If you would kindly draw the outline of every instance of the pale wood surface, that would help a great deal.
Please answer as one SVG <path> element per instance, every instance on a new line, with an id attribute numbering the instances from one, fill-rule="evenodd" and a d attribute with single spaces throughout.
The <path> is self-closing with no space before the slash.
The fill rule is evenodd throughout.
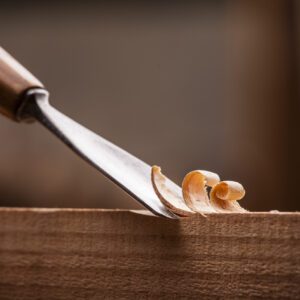
<path id="1" fill-rule="evenodd" d="M 206 299 L 210 298 L 235 299 L 259 298 L 272 299 L 300 299 L 300 269 L 299 265 L 300 253 L 300 213 L 211 214 L 206 218 L 198 216 L 179 221 L 141 215 L 126 211 L 58 209 L 10 209 L 1 208 L 0 213 L 0 299 L 165 299 Z"/>

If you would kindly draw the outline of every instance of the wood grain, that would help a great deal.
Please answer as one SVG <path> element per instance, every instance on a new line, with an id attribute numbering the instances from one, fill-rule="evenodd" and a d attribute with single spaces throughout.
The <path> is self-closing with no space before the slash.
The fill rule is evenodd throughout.
<path id="1" fill-rule="evenodd" d="M 248 299 L 252 298 L 279 299 L 300 299 L 300 238 L 299 234 L 300 222 L 300 213 L 209 214 L 207 218 L 195 216 L 182 220 L 171 220 L 141 215 L 129 211 L 86 209 L 19 209 L 1 208 L 0 216 L 0 299 L 174 299 Z"/>

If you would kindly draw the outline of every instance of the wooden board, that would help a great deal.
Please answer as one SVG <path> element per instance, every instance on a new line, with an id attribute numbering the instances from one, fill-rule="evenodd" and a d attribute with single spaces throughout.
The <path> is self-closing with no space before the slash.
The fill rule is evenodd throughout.
<path id="1" fill-rule="evenodd" d="M 0 299 L 165 299 L 209 299 L 213 298 L 232 299 L 262 298 L 269 299 L 300 299 L 300 213 L 290 213 L 211 214 L 207 218 L 197 216 L 182 220 L 170 220 L 136 214 L 128 211 L 87 209 L 17 209 L 1 208 L 0 213 Z"/>

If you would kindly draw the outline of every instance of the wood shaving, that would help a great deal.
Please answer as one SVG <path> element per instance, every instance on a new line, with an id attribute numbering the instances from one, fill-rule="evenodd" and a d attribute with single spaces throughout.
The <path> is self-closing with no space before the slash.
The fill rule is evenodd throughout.
<path id="1" fill-rule="evenodd" d="M 161 168 L 157 166 L 153 166 L 151 172 L 151 178 L 153 187 L 156 193 L 160 200 L 168 209 L 174 213 L 179 216 L 188 216 L 194 213 L 185 203 L 182 198 L 182 192 L 179 186 L 178 186 L 161 173 Z"/>
<path id="2" fill-rule="evenodd" d="M 243 187 L 240 183 L 232 181 L 222 181 L 213 187 L 210 193 L 210 200 L 212 205 L 216 210 L 218 212 L 247 212 L 239 205 L 238 200 L 240 200 L 245 196 L 245 191 Z"/>
<path id="3" fill-rule="evenodd" d="M 220 181 L 218 174 L 212 172 L 201 170 L 196 170 L 189 173 L 184 177 L 182 184 L 182 189 L 177 185 L 161 173 L 161 168 L 157 166 L 153 166 L 151 172 L 151 178 L 153 187 L 162 204 L 168 209 L 177 215 L 183 217 L 189 216 L 195 213 L 199 213 L 203 215 L 214 212 L 222 213 L 233 212 L 246 212 L 246 210 L 241 207 L 237 201 L 242 199 L 245 195 L 245 191 L 243 187 L 240 183 L 232 181 Z M 208 196 L 207 187 L 212 187 Z"/>
<path id="4" fill-rule="evenodd" d="M 192 210 L 199 213 L 215 212 L 215 209 L 210 205 L 209 198 L 207 193 L 206 186 L 211 186 L 219 182 L 220 180 L 218 175 L 212 172 L 196 170 L 189 173 L 184 177 L 182 184 L 182 189 L 183 199 L 187 206 Z"/>

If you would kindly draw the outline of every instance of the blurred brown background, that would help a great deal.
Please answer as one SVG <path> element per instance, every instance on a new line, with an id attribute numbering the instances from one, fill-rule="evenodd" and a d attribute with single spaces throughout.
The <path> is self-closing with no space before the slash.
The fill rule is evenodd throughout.
<path id="1" fill-rule="evenodd" d="M 0 12 L 0 28 L 1 46 L 13 55 L 44 83 L 50 91 L 52 104 L 66 114 L 151 164 L 161 165 L 165 173 L 179 184 L 187 171 L 200 168 L 218 172 L 223 179 L 239 180 L 246 187 L 247 195 L 242 205 L 251 210 L 267 210 L 276 209 L 286 211 L 300 210 L 297 189 L 299 169 L 299 100 L 300 8 L 299 1 L 269 0 L 233 1 L 190 1 L 153 3 L 149 1 L 130 2 L 126 1 L 37 1 L 12 1 L 2 5 Z M 39 124 L 16 124 L 0 116 L 0 206 L 70 207 L 111 207 L 128 208 L 139 207 L 127 195 L 73 153 Z"/>

